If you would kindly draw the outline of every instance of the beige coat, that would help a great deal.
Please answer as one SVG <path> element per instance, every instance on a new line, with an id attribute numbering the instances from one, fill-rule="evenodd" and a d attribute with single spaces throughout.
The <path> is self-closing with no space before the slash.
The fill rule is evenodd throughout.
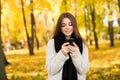
<path id="1" fill-rule="evenodd" d="M 61 53 L 61 49 L 58 53 L 55 52 L 54 43 L 54 39 L 53 39 L 49 40 L 49 41 L 47 45 L 46 54 L 46 69 L 48 73 L 48 80 L 62 80 L 62 76 L 63 66 L 65 62 L 65 61 L 69 59 L 69 56 L 64 56 L 62 52 Z M 88 52 L 88 49 L 86 45 L 84 43 L 83 46 L 83 51 L 82 56 L 80 52 L 77 53 L 73 55 L 72 53 L 71 56 L 74 66 L 75 65 L 77 72 L 78 80 L 86 80 L 86 73 L 88 72 L 89 68 Z"/>

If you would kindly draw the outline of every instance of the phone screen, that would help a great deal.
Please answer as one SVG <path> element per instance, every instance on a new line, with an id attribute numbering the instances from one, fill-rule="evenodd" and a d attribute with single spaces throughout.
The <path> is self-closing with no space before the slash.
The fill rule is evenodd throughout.
<path id="1" fill-rule="evenodd" d="M 65 39 L 67 40 L 65 41 L 70 43 L 69 44 L 73 46 L 73 44 L 74 38 Z"/>

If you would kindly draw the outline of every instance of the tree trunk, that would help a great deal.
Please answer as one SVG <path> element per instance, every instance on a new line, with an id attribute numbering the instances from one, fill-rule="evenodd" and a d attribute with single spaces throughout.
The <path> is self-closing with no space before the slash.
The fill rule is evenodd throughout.
<path id="1" fill-rule="evenodd" d="M 110 46 L 113 47 L 114 45 L 114 40 L 113 36 L 114 38 L 113 26 L 112 27 L 113 21 L 109 21 L 108 24 L 109 25 L 108 28 L 110 39 Z"/>
<path id="2" fill-rule="evenodd" d="M 84 15 L 85 25 L 86 37 L 86 41 L 88 41 L 88 30 L 87 17 L 87 7 L 85 7 L 84 10 Z"/>
<path id="3" fill-rule="evenodd" d="M 1 43 L 0 45 L 0 80 L 7 80 L 6 72 L 5 69 L 4 58 L 2 54 L 3 54 L 2 49 Z"/>
<path id="4" fill-rule="evenodd" d="M 39 41 L 35 33 L 35 37 L 37 50 L 39 49 L 40 45 L 39 46 Z"/>
<path id="5" fill-rule="evenodd" d="M 92 18 L 93 30 L 95 43 L 96 49 L 99 49 L 98 44 L 98 40 L 96 30 L 96 29 L 95 16 L 95 15 L 94 2 L 93 0 L 93 9 L 91 13 Z"/>
<path id="6" fill-rule="evenodd" d="M 118 24 L 119 24 L 118 30 L 119 30 L 118 32 L 118 34 L 120 34 L 120 16 L 118 17 Z M 118 0 L 118 8 L 119 8 L 119 13 L 120 13 L 120 0 Z M 120 14 L 119 14 L 120 15 Z"/>
<path id="7" fill-rule="evenodd" d="M 40 43 L 36 34 L 36 27 L 35 29 L 35 38 L 37 50 L 39 49 L 40 45 Z"/>
<path id="8" fill-rule="evenodd" d="M 7 60 L 7 57 L 6 59 L 3 49 L 2 52 L 1 50 L 4 61 L 5 66 L 9 65 L 10 64 Z M 1 47 L 2 47 L 2 46 L 1 45 Z"/>
<path id="9" fill-rule="evenodd" d="M 109 19 L 108 24 L 108 33 L 110 37 L 110 46 L 113 47 L 114 45 L 114 38 L 113 25 L 113 20 L 111 19 Z M 108 3 L 109 16 L 113 16 L 112 15 L 113 12 L 110 10 L 110 4 Z M 111 18 L 112 17 L 110 17 L 110 18 Z"/>
<path id="10" fill-rule="evenodd" d="M 119 23 L 118 30 L 118 34 L 120 34 L 120 18 L 118 18 L 118 25 Z M 119 13 L 120 13 L 120 12 L 119 11 Z"/>
<path id="11" fill-rule="evenodd" d="M 30 55 L 31 49 L 30 51 L 31 47 L 30 48 L 31 45 L 31 38 L 29 36 L 27 29 L 26 21 L 25 16 L 24 7 L 23 0 L 21 0 L 22 10 L 23 15 L 24 25 L 26 33 L 27 40 L 29 53 Z"/>
<path id="12" fill-rule="evenodd" d="M 88 26 L 88 38 L 90 42 L 90 45 L 92 45 L 92 32 L 89 24 Z"/>
<path id="13" fill-rule="evenodd" d="M 3 57 L 4 52 L 3 54 L 2 43 L 1 30 L 1 0 L 0 1 L 0 80 L 7 80 L 7 78 L 5 68 L 5 63 L 4 63 L 6 58 L 5 57 L 4 55 Z M 7 61 L 7 60 L 6 59 L 6 61 Z"/>
<path id="14" fill-rule="evenodd" d="M 89 21 L 90 20 L 89 17 L 88 8 L 87 5 L 84 9 L 84 13 L 85 23 L 86 35 L 86 41 L 90 40 L 88 41 L 90 41 L 90 45 L 92 45 L 92 38 L 90 26 Z"/>
<path id="15" fill-rule="evenodd" d="M 23 16 L 25 29 L 27 37 L 27 40 L 29 52 L 30 56 L 33 55 L 34 55 L 34 44 L 35 30 L 35 21 L 33 12 L 33 8 L 31 8 L 31 15 L 30 13 L 31 19 L 31 32 L 32 36 L 30 37 L 27 30 L 26 21 L 25 17 L 24 8 L 23 0 L 21 0 L 22 8 Z M 30 0 L 30 4 L 34 3 L 33 2 L 33 0 Z"/>
<path id="16" fill-rule="evenodd" d="M 34 55 L 34 43 L 35 31 L 35 21 L 34 16 L 33 12 L 34 14 L 33 8 L 32 6 L 31 11 L 31 28 L 32 26 L 31 31 L 32 36 L 31 37 L 31 44 L 30 51 L 31 49 L 30 54 L 30 55 Z M 33 0 L 30 0 L 30 4 L 34 3 L 33 2 Z"/>
<path id="17" fill-rule="evenodd" d="M 45 41 L 46 43 L 47 45 L 47 43 L 50 38 L 50 34 L 48 26 L 46 13 L 44 13 L 45 26 L 46 32 L 46 37 L 43 38 L 47 41 Z"/>

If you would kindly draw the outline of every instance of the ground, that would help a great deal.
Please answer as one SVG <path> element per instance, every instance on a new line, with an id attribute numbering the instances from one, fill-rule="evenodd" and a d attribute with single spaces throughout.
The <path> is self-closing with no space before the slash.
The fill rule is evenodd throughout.
<path id="1" fill-rule="evenodd" d="M 45 54 L 46 46 L 43 47 L 38 50 L 35 50 L 35 55 L 33 56 L 29 56 L 28 51 L 27 49 L 16 50 L 8 52 L 5 52 L 7 59 L 10 63 L 10 65 L 6 66 L 6 70 L 7 76 L 9 80 L 47 80 L 47 71 L 45 69 Z M 120 78 L 119 73 L 120 75 L 120 41 L 116 41 L 114 47 L 110 47 L 109 45 L 109 41 L 105 41 L 99 44 L 99 48 L 100 49 L 96 50 L 94 45 L 90 46 L 89 44 L 88 48 L 89 46 L 89 53 L 90 69 L 88 73 L 87 74 L 87 80 L 119 80 Z"/>

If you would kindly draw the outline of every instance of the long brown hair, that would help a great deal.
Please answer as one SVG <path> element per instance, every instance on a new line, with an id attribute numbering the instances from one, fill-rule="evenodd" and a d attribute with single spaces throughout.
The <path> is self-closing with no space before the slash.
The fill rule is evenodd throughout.
<path id="1" fill-rule="evenodd" d="M 72 24 L 73 28 L 73 33 L 75 36 L 75 38 L 79 38 L 86 44 L 85 40 L 83 39 L 78 30 L 76 18 L 70 13 L 66 12 L 67 13 L 63 13 L 59 16 L 56 26 L 53 37 L 54 38 L 62 33 L 61 29 L 62 25 L 62 20 L 65 18 L 69 18 Z"/>

